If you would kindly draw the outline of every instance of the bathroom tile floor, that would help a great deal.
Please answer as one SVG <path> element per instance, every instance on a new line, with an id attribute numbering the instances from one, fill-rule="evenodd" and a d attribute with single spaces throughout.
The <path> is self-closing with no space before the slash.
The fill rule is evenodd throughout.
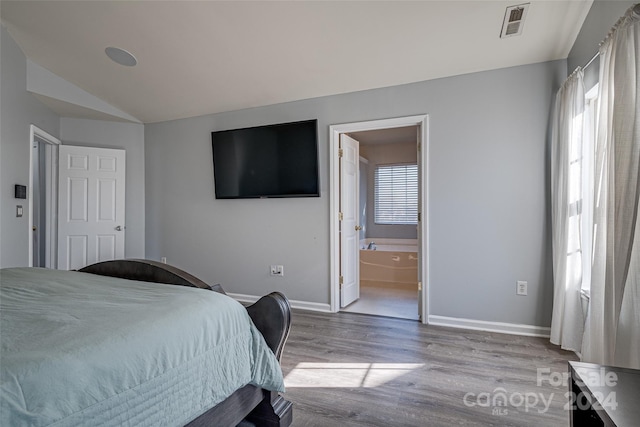
<path id="1" fill-rule="evenodd" d="M 361 281 L 360 296 L 358 300 L 346 307 L 341 309 L 341 311 L 390 317 L 414 320 L 419 320 L 418 313 L 418 300 L 417 285 L 409 286 L 399 286 L 386 284 L 379 282 L 371 282 Z"/>

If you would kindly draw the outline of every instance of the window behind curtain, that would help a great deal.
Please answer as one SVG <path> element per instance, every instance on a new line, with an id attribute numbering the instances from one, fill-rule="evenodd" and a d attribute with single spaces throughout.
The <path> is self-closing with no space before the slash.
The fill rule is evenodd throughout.
<path id="1" fill-rule="evenodd" d="M 580 237 L 582 241 L 582 280 L 581 289 L 583 293 L 589 293 L 591 284 L 591 269 L 593 261 L 592 242 L 594 234 L 594 224 L 593 213 L 595 200 L 593 183 L 595 178 L 595 151 L 597 127 L 597 111 L 598 93 L 599 85 L 597 84 L 585 94 L 585 108 L 583 125 L 582 158 L 582 174 L 581 221 L 580 226 L 581 232 Z"/>
<path id="2" fill-rule="evenodd" d="M 374 219 L 376 224 L 417 224 L 418 206 L 418 173 L 417 164 L 397 164 L 393 165 L 378 165 L 375 170 L 375 184 Z"/>

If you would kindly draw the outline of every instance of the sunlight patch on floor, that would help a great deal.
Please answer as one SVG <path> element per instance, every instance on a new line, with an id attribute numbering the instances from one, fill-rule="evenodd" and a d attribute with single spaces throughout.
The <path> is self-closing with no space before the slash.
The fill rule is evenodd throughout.
<path id="1" fill-rule="evenodd" d="M 360 387 L 367 388 L 377 387 L 411 372 L 425 365 L 420 363 L 321 363 L 301 362 L 285 377 L 285 388 L 356 388 Z"/>

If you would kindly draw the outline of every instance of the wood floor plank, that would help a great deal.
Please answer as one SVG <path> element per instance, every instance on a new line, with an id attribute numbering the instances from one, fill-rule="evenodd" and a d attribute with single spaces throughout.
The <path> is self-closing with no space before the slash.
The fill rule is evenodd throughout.
<path id="1" fill-rule="evenodd" d="M 567 373 L 567 360 L 578 360 L 573 353 L 564 351 L 549 343 L 548 339 L 423 325 L 415 321 L 346 313 L 331 314 L 294 310 L 291 332 L 281 361 L 287 389 L 286 398 L 294 403 L 294 426 L 368 426 L 405 426 L 409 427 L 466 425 L 471 426 L 569 426 L 568 413 L 564 407 L 567 401 L 567 385 L 549 382 L 548 375 Z M 539 369 L 549 369 L 541 384 L 537 382 Z M 505 406 L 497 405 L 506 399 Z"/>

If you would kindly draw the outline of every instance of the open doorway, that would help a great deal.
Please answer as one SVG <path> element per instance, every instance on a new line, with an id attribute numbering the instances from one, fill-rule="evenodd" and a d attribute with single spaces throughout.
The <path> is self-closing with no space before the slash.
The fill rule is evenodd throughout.
<path id="1" fill-rule="evenodd" d="M 428 149 L 427 138 L 428 117 L 425 115 L 330 126 L 331 209 L 332 289 L 331 307 L 334 312 L 341 310 L 421 320 L 424 324 L 428 318 L 428 297 L 427 204 L 427 185 L 426 174 L 422 165 L 426 165 Z M 383 175 L 388 172 L 412 176 L 416 186 L 413 217 L 387 220 L 377 212 L 374 188 L 378 173 Z M 341 147 L 345 135 L 356 141 L 361 159 L 359 163 L 360 176 L 364 175 L 364 180 L 358 180 L 359 189 L 353 191 L 359 199 L 354 203 L 359 206 L 355 230 L 359 230 L 357 252 L 350 257 L 345 257 L 344 251 L 351 252 L 351 246 L 342 246 L 343 232 L 351 232 L 351 223 L 341 220 L 348 217 L 341 207 L 351 205 L 344 200 L 345 191 L 341 173 L 343 151 Z M 355 259 L 358 279 L 358 299 L 343 301 L 342 283 L 349 282 L 342 274 L 353 270 L 350 259 Z"/>
<path id="2" fill-rule="evenodd" d="M 28 207 L 29 221 L 28 230 L 30 241 L 28 256 L 30 266 L 52 268 L 57 268 L 57 203 L 58 147 L 62 141 L 35 126 L 30 125 L 30 170 L 28 192 Z"/>
<path id="3" fill-rule="evenodd" d="M 360 232 L 358 242 L 360 292 L 357 300 L 340 309 L 343 311 L 386 316 L 419 321 L 418 287 L 417 224 L 418 201 L 417 162 L 418 125 L 411 126 L 352 132 L 347 135 L 359 143 L 359 216 Z"/>

